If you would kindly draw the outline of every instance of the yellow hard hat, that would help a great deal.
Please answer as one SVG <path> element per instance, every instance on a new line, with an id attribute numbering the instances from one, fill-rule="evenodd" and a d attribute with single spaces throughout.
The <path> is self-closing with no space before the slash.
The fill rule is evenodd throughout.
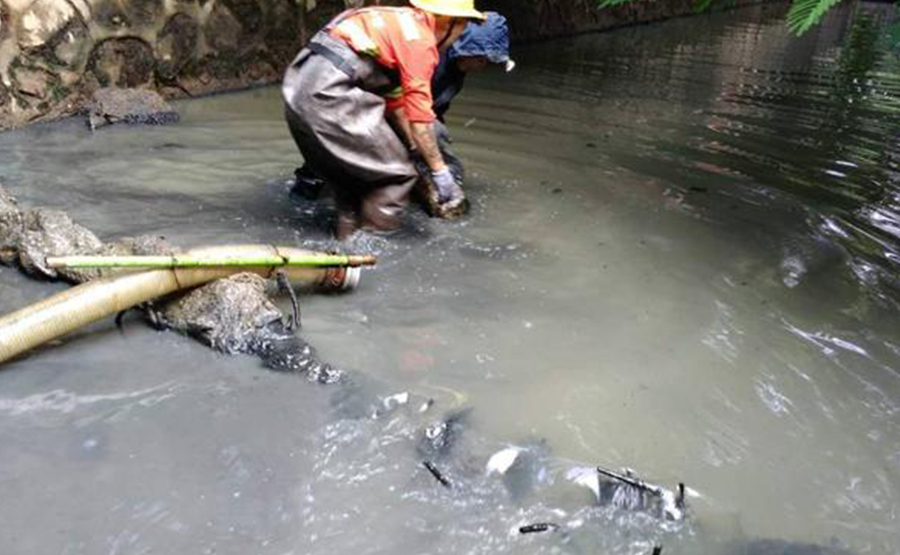
<path id="1" fill-rule="evenodd" d="M 486 20 L 486 15 L 476 10 L 474 4 L 474 0 L 410 0 L 411 5 L 419 9 L 439 15 L 482 20 Z"/>

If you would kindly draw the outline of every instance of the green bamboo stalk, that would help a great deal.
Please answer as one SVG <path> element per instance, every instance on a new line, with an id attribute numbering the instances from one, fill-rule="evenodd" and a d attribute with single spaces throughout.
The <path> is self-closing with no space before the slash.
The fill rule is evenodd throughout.
<path id="1" fill-rule="evenodd" d="M 239 267 L 347 267 L 370 266 L 376 264 L 376 257 L 368 255 L 310 254 L 305 256 L 289 258 L 275 255 L 242 257 L 243 256 L 197 257 L 186 255 L 160 256 L 84 256 L 50 257 L 46 259 L 47 266 L 54 269 L 97 268 L 134 268 L 151 269 L 184 268 Z"/>

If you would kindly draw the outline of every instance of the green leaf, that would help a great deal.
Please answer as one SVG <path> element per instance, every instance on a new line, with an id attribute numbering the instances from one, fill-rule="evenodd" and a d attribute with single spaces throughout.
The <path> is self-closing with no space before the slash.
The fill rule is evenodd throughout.
<path id="1" fill-rule="evenodd" d="M 701 13 L 707 11 L 714 0 L 694 0 L 693 9 L 695 13 Z"/>
<path id="2" fill-rule="evenodd" d="M 889 46 L 892 50 L 896 50 L 900 49 L 900 21 L 894 21 L 888 29 Z"/>
<path id="3" fill-rule="evenodd" d="M 819 23 L 827 12 L 843 0 L 794 0 L 787 15 L 787 23 L 792 32 L 798 35 L 801 35 L 808 31 L 811 27 Z"/>

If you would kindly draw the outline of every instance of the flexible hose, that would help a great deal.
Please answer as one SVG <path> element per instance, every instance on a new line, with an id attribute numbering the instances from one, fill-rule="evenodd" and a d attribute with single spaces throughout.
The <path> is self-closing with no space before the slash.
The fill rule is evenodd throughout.
<path id="1" fill-rule="evenodd" d="M 104 318 L 151 300 L 185 289 L 194 287 L 238 273 L 251 272 L 270 279 L 277 271 L 284 272 L 295 286 L 314 286 L 330 289 L 348 289 L 357 286 L 361 272 L 359 268 L 326 268 L 292 267 L 275 268 L 265 267 L 181 268 L 115 274 L 81 284 L 32 305 L 0 318 L 0 364 L 33 348 Z M 200 256 L 242 255 L 247 256 L 300 256 L 314 254 L 306 250 L 265 245 L 242 245 L 209 247 L 191 250 L 190 254 Z"/>

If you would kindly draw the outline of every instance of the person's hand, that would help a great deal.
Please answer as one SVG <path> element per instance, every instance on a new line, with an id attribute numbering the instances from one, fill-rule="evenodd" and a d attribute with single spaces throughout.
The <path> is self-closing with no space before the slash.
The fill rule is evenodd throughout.
<path id="1" fill-rule="evenodd" d="M 432 171 L 431 176 L 438 192 L 438 200 L 439 204 L 443 204 L 453 199 L 456 195 L 459 188 L 449 167 L 445 167 L 444 169 L 436 171 Z"/>

